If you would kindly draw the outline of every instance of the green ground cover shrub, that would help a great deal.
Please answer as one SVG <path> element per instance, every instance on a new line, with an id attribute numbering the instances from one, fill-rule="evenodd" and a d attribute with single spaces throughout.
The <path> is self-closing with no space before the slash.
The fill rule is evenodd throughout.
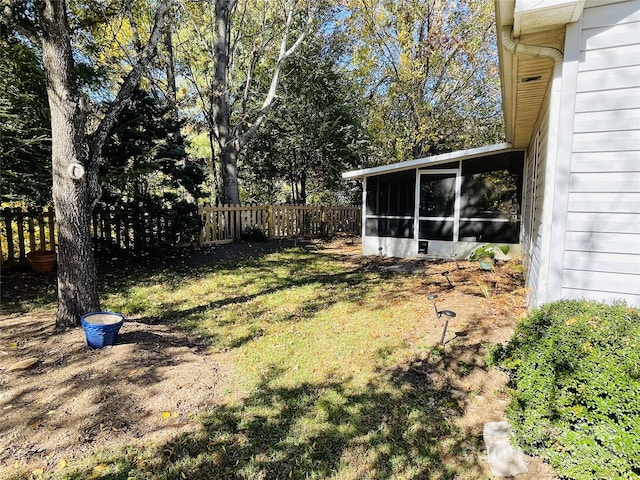
<path id="1" fill-rule="evenodd" d="M 533 311 L 518 325 L 512 338 L 506 346 L 499 345 L 491 351 L 491 361 L 510 373 L 513 399 L 507 413 L 512 422 L 517 441 L 528 453 L 541 456 L 550 462 L 564 479 L 621 479 L 640 478 L 640 311 L 621 304 L 609 305 L 586 301 L 561 301 L 545 305 Z"/>

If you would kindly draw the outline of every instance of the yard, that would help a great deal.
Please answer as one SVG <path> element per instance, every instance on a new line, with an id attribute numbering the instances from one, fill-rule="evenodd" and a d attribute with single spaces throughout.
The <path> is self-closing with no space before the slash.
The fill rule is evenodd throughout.
<path id="1" fill-rule="evenodd" d="M 85 346 L 81 328 L 54 335 L 55 275 L 36 276 L 25 270 L 3 271 L 0 352 L 0 478 L 224 479 L 241 478 L 322 478 L 345 479 L 380 478 L 491 478 L 482 441 L 482 429 L 485 422 L 504 419 L 504 409 L 509 400 L 505 374 L 484 365 L 489 345 L 508 340 L 523 309 L 524 292 L 520 266 L 514 262 L 500 264 L 494 272 L 482 272 L 475 263 L 362 257 L 358 243 L 337 240 L 329 242 L 234 244 L 160 260 L 129 260 L 107 256 L 99 260 L 103 307 L 128 316 L 117 345 L 94 351 Z M 443 348 L 438 347 L 445 319 L 437 319 L 428 294 L 437 293 L 436 308 L 453 310 Z M 537 459 L 530 459 L 529 473 L 517 478 L 552 478 L 554 473 Z M 26 358 L 38 360 L 30 369 L 11 371 L 9 367 Z"/>

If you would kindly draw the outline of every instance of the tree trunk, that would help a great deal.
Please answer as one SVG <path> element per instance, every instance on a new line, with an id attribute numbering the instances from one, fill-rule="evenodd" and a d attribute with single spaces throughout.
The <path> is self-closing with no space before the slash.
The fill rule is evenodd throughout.
<path id="1" fill-rule="evenodd" d="M 222 198 L 222 194 L 220 186 L 218 170 L 216 166 L 216 144 L 212 128 L 210 126 L 208 134 L 209 145 L 211 150 L 210 163 L 210 169 L 211 177 L 213 184 L 213 198 L 210 199 L 212 205 L 221 202 Z"/>
<path id="2" fill-rule="evenodd" d="M 237 149 L 230 131 L 230 115 L 228 81 L 228 69 L 230 41 L 230 24 L 231 6 L 229 0 L 217 0 L 215 8 L 216 30 L 216 38 L 214 50 L 215 63 L 214 82 L 214 93 L 213 109 L 215 122 L 217 129 L 217 139 L 220 149 L 221 162 L 220 169 L 222 184 L 222 204 L 235 205 L 240 204 L 239 197 L 237 170 Z"/>
<path id="3" fill-rule="evenodd" d="M 148 42 L 130 71 L 123 81 L 120 90 L 91 137 L 86 136 L 85 106 L 87 102 L 78 88 L 66 10 L 66 2 L 62 0 L 44 0 L 39 2 L 42 30 L 43 62 L 47 78 L 47 91 L 51 115 L 53 195 L 58 231 L 58 309 L 55 326 L 60 329 L 79 325 L 81 315 L 99 309 L 98 281 L 90 231 L 92 210 L 99 197 L 98 168 L 102 147 L 116 118 L 140 80 L 143 73 L 156 53 L 156 48 L 172 0 L 165 0 L 158 3 L 154 25 Z"/>
<path id="4" fill-rule="evenodd" d="M 172 28 L 171 23 L 167 23 L 164 35 L 164 45 L 166 53 L 165 69 L 167 80 L 167 99 L 168 103 L 171 108 L 171 117 L 176 123 L 176 131 L 172 132 L 173 140 L 176 141 L 180 138 L 181 134 L 177 104 L 177 90 L 175 70 L 175 66 L 174 53 L 172 37 Z"/>
<path id="5" fill-rule="evenodd" d="M 234 141 L 230 141 L 226 146 L 222 154 L 221 171 L 223 190 L 223 203 L 230 205 L 240 205 L 238 178 L 237 158 L 238 152 Z"/>
<path id="6" fill-rule="evenodd" d="M 81 315 L 99 309 L 98 284 L 90 231 L 91 216 L 87 175 L 82 171 L 86 162 L 84 134 L 85 130 L 85 113 L 82 107 L 83 99 L 77 88 L 67 20 L 65 1 L 47 0 L 42 4 L 43 60 L 47 77 L 47 87 L 51 116 L 53 186 L 52 190 L 58 228 L 58 309 L 55 326 L 61 329 L 79 324 Z"/>
<path id="7" fill-rule="evenodd" d="M 306 187 L 307 181 L 307 177 L 306 170 L 301 170 L 299 175 L 300 183 L 300 204 L 302 205 L 306 205 L 307 201 L 307 191 Z"/>

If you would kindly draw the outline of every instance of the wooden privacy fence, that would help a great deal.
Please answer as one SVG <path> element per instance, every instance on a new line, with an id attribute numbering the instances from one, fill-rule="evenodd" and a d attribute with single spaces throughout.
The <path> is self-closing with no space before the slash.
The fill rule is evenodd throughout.
<path id="1" fill-rule="evenodd" d="M 170 209 L 146 209 L 141 206 L 131 208 L 99 205 L 93 210 L 91 231 L 93 238 L 103 244 L 123 250 L 139 252 L 154 246 L 174 246 L 193 243 L 197 241 L 199 226 L 196 206 L 182 204 Z"/>
<path id="2" fill-rule="evenodd" d="M 199 243 L 203 245 L 230 242 L 242 238 L 243 234 L 255 229 L 259 229 L 270 238 L 311 237 L 317 237 L 340 233 L 359 235 L 361 222 L 361 209 L 357 207 L 333 207 L 288 205 L 230 206 L 226 205 L 218 207 L 200 207 L 200 213 L 202 228 Z"/>
<path id="3" fill-rule="evenodd" d="M 99 206 L 94 209 L 90 228 L 93 239 L 101 246 L 129 251 L 139 252 L 155 246 L 172 246 L 197 242 L 200 228 L 197 207 L 193 204 L 187 210 L 181 206 L 174 210 L 168 209 L 149 212 L 140 207 L 134 210 L 127 209 L 121 206 Z M 28 253 L 35 250 L 56 250 L 57 240 L 57 229 L 53 207 L 41 210 L 16 208 L 4 208 L 0 217 L 0 251 L 2 258 L 2 263 L 10 265 L 25 262 Z"/>
<path id="4" fill-rule="evenodd" d="M 17 208 L 3 208 L 0 222 L 1 226 L 0 237 L 0 252 L 3 263 L 19 263 L 25 261 L 27 253 L 38 250 L 54 250 L 56 243 L 55 217 L 53 209 L 38 210 Z"/>
<path id="5" fill-rule="evenodd" d="M 315 237 L 341 233 L 360 235 L 361 209 L 357 207 L 335 207 L 280 205 L 263 205 L 259 206 L 236 206 L 204 207 L 182 212 L 163 211 L 151 213 L 141 210 L 134 212 L 111 206 L 94 209 L 91 231 L 94 238 L 102 244 L 128 251 L 137 251 L 156 245 L 179 245 L 198 241 L 200 245 L 230 242 L 241 238 L 249 229 L 259 229 L 270 238 Z M 25 262 L 28 252 L 36 250 L 56 250 L 57 232 L 53 208 L 41 210 L 14 208 L 4 208 L 0 217 L 0 252 L 3 264 L 13 264 Z"/>

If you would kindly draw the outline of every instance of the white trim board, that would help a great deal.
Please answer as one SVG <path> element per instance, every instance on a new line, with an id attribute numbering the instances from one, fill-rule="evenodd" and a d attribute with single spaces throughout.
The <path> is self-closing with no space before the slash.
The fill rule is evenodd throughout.
<path id="1" fill-rule="evenodd" d="M 346 179 L 360 179 L 367 176 L 393 172 L 426 166 L 486 156 L 490 154 L 495 154 L 508 153 L 514 151 L 522 151 L 522 149 L 514 149 L 508 142 L 499 144 L 457 151 L 444 154 L 421 158 L 382 166 L 350 171 L 342 174 L 342 177 Z"/>

